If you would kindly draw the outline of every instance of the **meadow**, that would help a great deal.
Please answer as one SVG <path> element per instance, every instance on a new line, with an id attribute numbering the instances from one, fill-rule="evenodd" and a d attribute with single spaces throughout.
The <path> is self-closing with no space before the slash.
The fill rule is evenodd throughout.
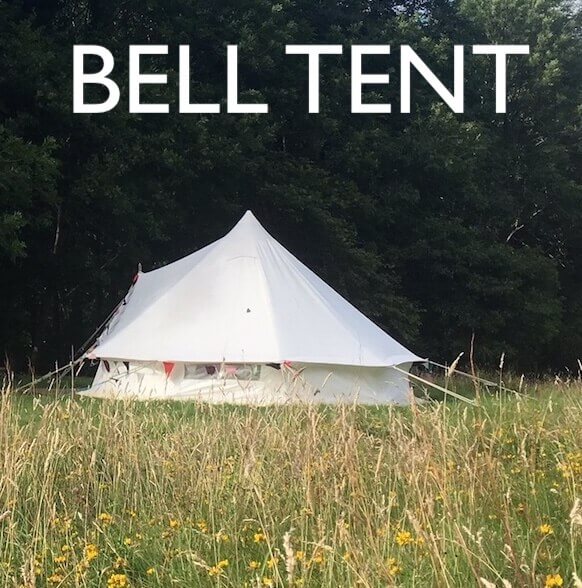
<path id="1" fill-rule="evenodd" d="M 523 396 L 481 393 L 475 407 L 456 401 L 416 403 L 409 407 L 320 407 L 298 406 L 256 408 L 155 402 L 141 403 L 90 400 L 52 394 L 22 395 L 6 390 L 0 401 L 0 585 L 8 587 L 267 587 L 271 586 L 352 587 L 401 586 L 582 587 L 582 382 L 572 381 L 525 386 Z"/>

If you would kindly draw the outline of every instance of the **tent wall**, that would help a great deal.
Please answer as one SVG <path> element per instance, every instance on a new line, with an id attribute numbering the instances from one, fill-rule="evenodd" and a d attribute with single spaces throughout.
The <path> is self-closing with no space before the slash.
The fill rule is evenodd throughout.
<path id="1" fill-rule="evenodd" d="M 279 368 L 269 365 L 249 366 L 249 370 L 239 372 L 245 377 L 237 377 L 233 372 L 236 366 L 216 366 L 216 373 L 205 376 L 205 364 L 174 363 L 170 369 L 161 362 L 126 362 L 111 360 L 102 360 L 99 365 L 92 387 L 84 395 L 96 397 L 131 397 L 141 399 L 174 399 L 195 400 L 214 403 L 253 404 L 281 404 L 293 402 L 306 402 L 335 404 L 356 402 L 364 404 L 408 403 L 410 394 L 408 378 L 401 373 L 389 367 L 368 367 L 324 364 L 295 364 Z M 411 368 L 410 362 L 398 366 L 407 371 Z M 250 371 L 254 373 L 247 379 Z"/>

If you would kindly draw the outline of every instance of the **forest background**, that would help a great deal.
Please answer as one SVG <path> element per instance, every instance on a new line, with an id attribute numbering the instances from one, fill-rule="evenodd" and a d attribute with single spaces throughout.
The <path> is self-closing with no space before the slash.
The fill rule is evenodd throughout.
<path id="1" fill-rule="evenodd" d="M 582 345 L 582 16 L 579 5 L 565 0 L 319 0 L 58 0 L 0 1 L 0 349 L 15 370 L 42 369 L 67 360 L 126 293 L 139 261 L 146 271 L 179 258 L 223 235 L 248 208 L 279 241 L 372 319 L 419 355 L 447 361 L 473 346 L 478 365 L 496 367 L 503 352 L 510 368 L 535 373 L 579 369 Z M 465 114 L 453 114 L 419 75 L 413 75 L 412 114 L 351 115 L 349 44 L 391 44 L 394 54 L 364 60 L 364 71 L 391 74 L 390 86 L 368 88 L 365 100 L 398 103 L 398 45 L 410 44 L 448 87 L 452 87 L 453 44 L 530 44 L 530 56 L 509 58 L 507 114 L 495 114 L 494 60 L 490 57 L 465 55 Z M 128 45 L 168 43 L 170 56 L 144 58 L 144 71 L 168 73 L 169 85 L 143 89 L 143 101 L 170 102 L 171 115 L 129 114 L 126 103 L 106 114 L 82 115 L 72 113 L 72 57 L 74 44 L 100 44 L 116 55 L 114 78 L 127 102 Z M 177 112 L 178 44 L 191 45 L 192 102 L 226 102 L 226 44 L 239 44 L 240 101 L 270 103 L 269 115 L 182 115 Z M 285 44 L 343 44 L 344 56 L 327 56 L 321 59 L 321 111 L 316 115 L 307 114 L 307 57 L 285 55 Z"/>

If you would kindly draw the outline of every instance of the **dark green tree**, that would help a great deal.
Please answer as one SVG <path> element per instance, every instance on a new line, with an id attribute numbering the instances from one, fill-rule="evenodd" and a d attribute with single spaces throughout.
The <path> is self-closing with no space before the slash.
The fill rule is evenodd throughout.
<path id="1" fill-rule="evenodd" d="M 445 361 L 467 349 L 474 336 L 478 362 L 494 366 L 502 352 L 516 369 L 576 369 L 581 350 L 582 159 L 581 155 L 582 47 L 580 11 L 566 0 L 479 0 L 358 1 L 262 0 L 129 0 L 122 3 L 111 0 L 0 0 L 0 268 L 3 278 L 0 347 L 19 370 L 32 361 L 40 369 L 68 358 L 124 295 L 139 261 L 147 270 L 182 256 L 222 235 L 250 207 L 281 242 L 378 323 L 421 354 Z M 507 115 L 494 114 L 494 60 L 466 52 L 466 114 L 453 115 L 419 76 L 413 75 L 413 113 L 398 115 L 398 45 L 410 44 L 446 84 L 451 84 L 453 44 L 529 43 L 532 54 L 509 59 Z M 78 43 L 105 45 L 116 56 L 114 78 L 121 88 L 122 103 L 107 114 L 81 115 L 72 113 L 72 46 Z M 178 44 L 191 45 L 191 99 L 226 104 L 226 44 L 239 44 L 241 101 L 269 102 L 269 115 L 181 115 L 177 113 Z M 168 43 L 170 55 L 143 60 L 145 69 L 168 73 L 169 85 L 144 89 L 144 100 L 170 102 L 170 115 L 129 115 L 127 105 L 128 44 Z M 350 44 L 392 44 L 393 54 L 364 60 L 365 70 L 391 74 L 391 85 L 366 89 L 366 101 L 391 101 L 392 115 L 354 115 L 350 113 Z M 322 58 L 320 115 L 307 113 L 307 58 L 284 55 L 287 43 L 335 43 L 344 45 L 344 55 Z M 92 87 L 88 96 L 98 100 L 102 90 Z"/>

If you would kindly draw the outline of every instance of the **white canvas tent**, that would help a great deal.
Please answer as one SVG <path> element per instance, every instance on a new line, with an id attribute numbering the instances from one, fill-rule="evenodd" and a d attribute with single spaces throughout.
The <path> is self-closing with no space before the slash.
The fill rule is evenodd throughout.
<path id="1" fill-rule="evenodd" d="M 85 394 L 92 396 L 189 399 L 213 402 L 264 404 L 297 401 L 383 403 L 406 403 L 409 399 L 409 378 L 389 366 L 398 366 L 407 372 L 413 362 L 422 360 L 390 337 L 294 257 L 263 228 L 251 212 L 247 212 L 225 237 L 182 259 L 151 272 L 139 272 L 132 289 L 87 356 L 101 361 L 92 386 Z"/>

